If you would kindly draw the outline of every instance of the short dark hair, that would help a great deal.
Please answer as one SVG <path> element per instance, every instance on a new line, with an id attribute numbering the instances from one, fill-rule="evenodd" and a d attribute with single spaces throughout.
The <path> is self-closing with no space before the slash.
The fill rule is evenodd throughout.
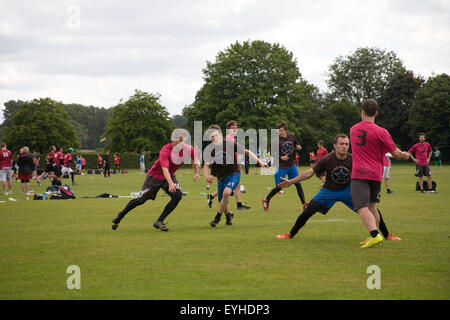
<path id="1" fill-rule="evenodd" d="M 340 133 L 342 134 L 338 134 L 335 136 L 334 143 L 335 144 L 336 144 L 339 138 L 345 138 L 343 139 L 347 138 L 348 140 L 348 136 L 345 134 L 344 134 Z"/>
<path id="2" fill-rule="evenodd" d="M 323 146 L 324 145 L 324 141 L 323 140 L 319 140 L 315 143 L 321 144 Z"/>
<path id="3" fill-rule="evenodd" d="M 288 130 L 288 126 L 285 122 L 281 122 L 277 124 L 276 127 L 278 129 L 282 128 L 286 131 Z"/>
<path id="4" fill-rule="evenodd" d="M 422 135 L 426 137 L 426 134 L 424 133 L 420 133 L 419 132 L 418 137 L 422 136 Z"/>
<path id="5" fill-rule="evenodd" d="M 2 148 L 6 147 L 6 144 L 5 143 L 1 143 L 0 146 L 0 148 Z"/>
<path id="6" fill-rule="evenodd" d="M 378 104 L 375 99 L 364 99 L 362 103 L 362 109 L 367 116 L 371 117 L 375 116 L 378 110 Z"/>

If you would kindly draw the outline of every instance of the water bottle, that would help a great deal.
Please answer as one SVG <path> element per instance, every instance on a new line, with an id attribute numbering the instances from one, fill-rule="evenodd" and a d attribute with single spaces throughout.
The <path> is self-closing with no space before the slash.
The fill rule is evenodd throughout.
<path id="1" fill-rule="evenodd" d="M 200 195 L 205 196 L 207 194 L 205 193 L 200 193 Z"/>
<path id="2" fill-rule="evenodd" d="M 47 196 L 45 192 L 43 195 L 43 200 L 47 200 Z"/>

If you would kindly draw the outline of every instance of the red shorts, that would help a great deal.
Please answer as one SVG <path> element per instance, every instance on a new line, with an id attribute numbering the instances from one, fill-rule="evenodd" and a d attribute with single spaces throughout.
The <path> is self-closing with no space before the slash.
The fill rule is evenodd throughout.
<path id="1" fill-rule="evenodd" d="M 31 174 L 23 174 L 19 172 L 18 174 L 18 178 L 21 180 L 31 180 L 32 176 Z"/>

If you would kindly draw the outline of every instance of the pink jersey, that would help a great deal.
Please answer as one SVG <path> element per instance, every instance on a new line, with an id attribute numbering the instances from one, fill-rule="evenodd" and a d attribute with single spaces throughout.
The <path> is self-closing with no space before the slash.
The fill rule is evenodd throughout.
<path id="1" fill-rule="evenodd" d="M 6 149 L 1 149 L 0 152 L 0 170 L 6 168 L 11 168 L 12 152 Z"/>
<path id="2" fill-rule="evenodd" d="M 164 145 L 160 152 L 159 157 L 148 172 L 148 175 L 160 180 L 165 180 L 162 168 L 168 168 L 171 177 L 173 176 L 177 170 L 181 167 L 184 162 L 184 153 L 189 153 L 191 159 L 198 155 L 199 150 L 195 150 L 192 146 L 185 144 L 183 146 L 178 153 L 173 149 L 173 143 Z"/>
<path id="3" fill-rule="evenodd" d="M 70 166 L 70 165 L 72 158 L 72 154 L 70 153 L 68 153 L 64 155 L 64 161 L 63 163 L 65 167 L 69 168 Z"/>
<path id="4" fill-rule="evenodd" d="M 383 157 L 383 166 L 388 167 L 390 166 L 390 160 L 385 154 Z"/>
<path id="5" fill-rule="evenodd" d="M 226 141 L 230 141 L 234 142 L 236 141 L 236 137 L 234 135 L 230 134 L 228 134 L 225 139 Z"/>
<path id="6" fill-rule="evenodd" d="M 53 166 L 61 166 L 63 162 L 64 156 L 64 154 L 62 152 L 58 151 L 59 152 L 55 152 L 53 156 Z"/>
<path id="7" fill-rule="evenodd" d="M 418 160 L 416 164 L 426 166 L 428 165 L 428 158 L 429 152 L 432 152 L 432 149 L 429 143 L 427 142 L 422 143 L 418 142 L 412 147 L 407 151 L 410 153 L 414 153 L 416 159 Z"/>
<path id="8" fill-rule="evenodd" d="M 328 154 L 328 150 L 327 152 L 326 148 L 321 148 L 317 150 L 317 158 L 316 160 L 318 161 Z"/>
<path id="9" fill-rule="evenodd" d="M 350 138 L 353 158 L 351 179 L 362 179 L 367 180 L 382 181 L 383 169 L 383 158 L 387 152 L 392 152 L 397 149 L 395 144 L 387 130 L 379 126 L 372 122 L 366 121 L 362 121 L 350 128 Z"/>

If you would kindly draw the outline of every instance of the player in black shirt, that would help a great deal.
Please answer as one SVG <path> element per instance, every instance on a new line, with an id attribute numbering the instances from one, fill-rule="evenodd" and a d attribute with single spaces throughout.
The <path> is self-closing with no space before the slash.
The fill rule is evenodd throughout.
<path id="1" fill-rule="evenodd" d="M 295 135 L 291 133 L 287 133 L 288 128 L 286 123 L 282 122 L 275 127 L 279 130 L 279 165 L 274 174 L 276 187 L 272 189 L 268 195 L 262 201 L 263 207 L 265 211 L 269 211 L 269 203 L 272 197 L 276 195 L 282 189 L 278 187 L 278 184 L 282 182 L 282 178 L 288 176 L 289 180 L 295 178 L 299 175 L 297 167 L 295 163 L 296 151 L 302 149 L 301 145 L 297 141 Z M 303 190 L 300 182 L 299 181 L 295 183 L 297 193 L 303 205 L 306 204 Z"/>
<path id="2" fill-rule="evenodd" d="M 317 162 L 315 166 L 303 172 L 296 178 L 288 180 L 283 178 L 284 182 L 277 185 L 281 188 L 285 188 L 298 181 L 303 181 L 308 179 L 315 175 L 319 176 L 325 173 L 326 177 L 324 185 L 320 190 L 313 198 L 297 219 L 295 224 L 289 233 L 277 235 L 277 239 L 286 239 L 293 238 L 305 224 L 316 212 L 320 212 L 325 215 L 337 201 L 343 202 L 347 207 L 356 212 L 353 206 L 350 187 L 352 166 L 352 155 L 348 153 L 349 145 L 349 140 L 348 135 L 340 134 L 335 137 L 334 146 L 335 151 L 330 153 Z M 380 223 L 379 228 L 386 240 L 392 240 L 401 241 L 401 239 L 389 233 L 384 221 L 380 212 L 378 210 L 380 217 Z"/>

